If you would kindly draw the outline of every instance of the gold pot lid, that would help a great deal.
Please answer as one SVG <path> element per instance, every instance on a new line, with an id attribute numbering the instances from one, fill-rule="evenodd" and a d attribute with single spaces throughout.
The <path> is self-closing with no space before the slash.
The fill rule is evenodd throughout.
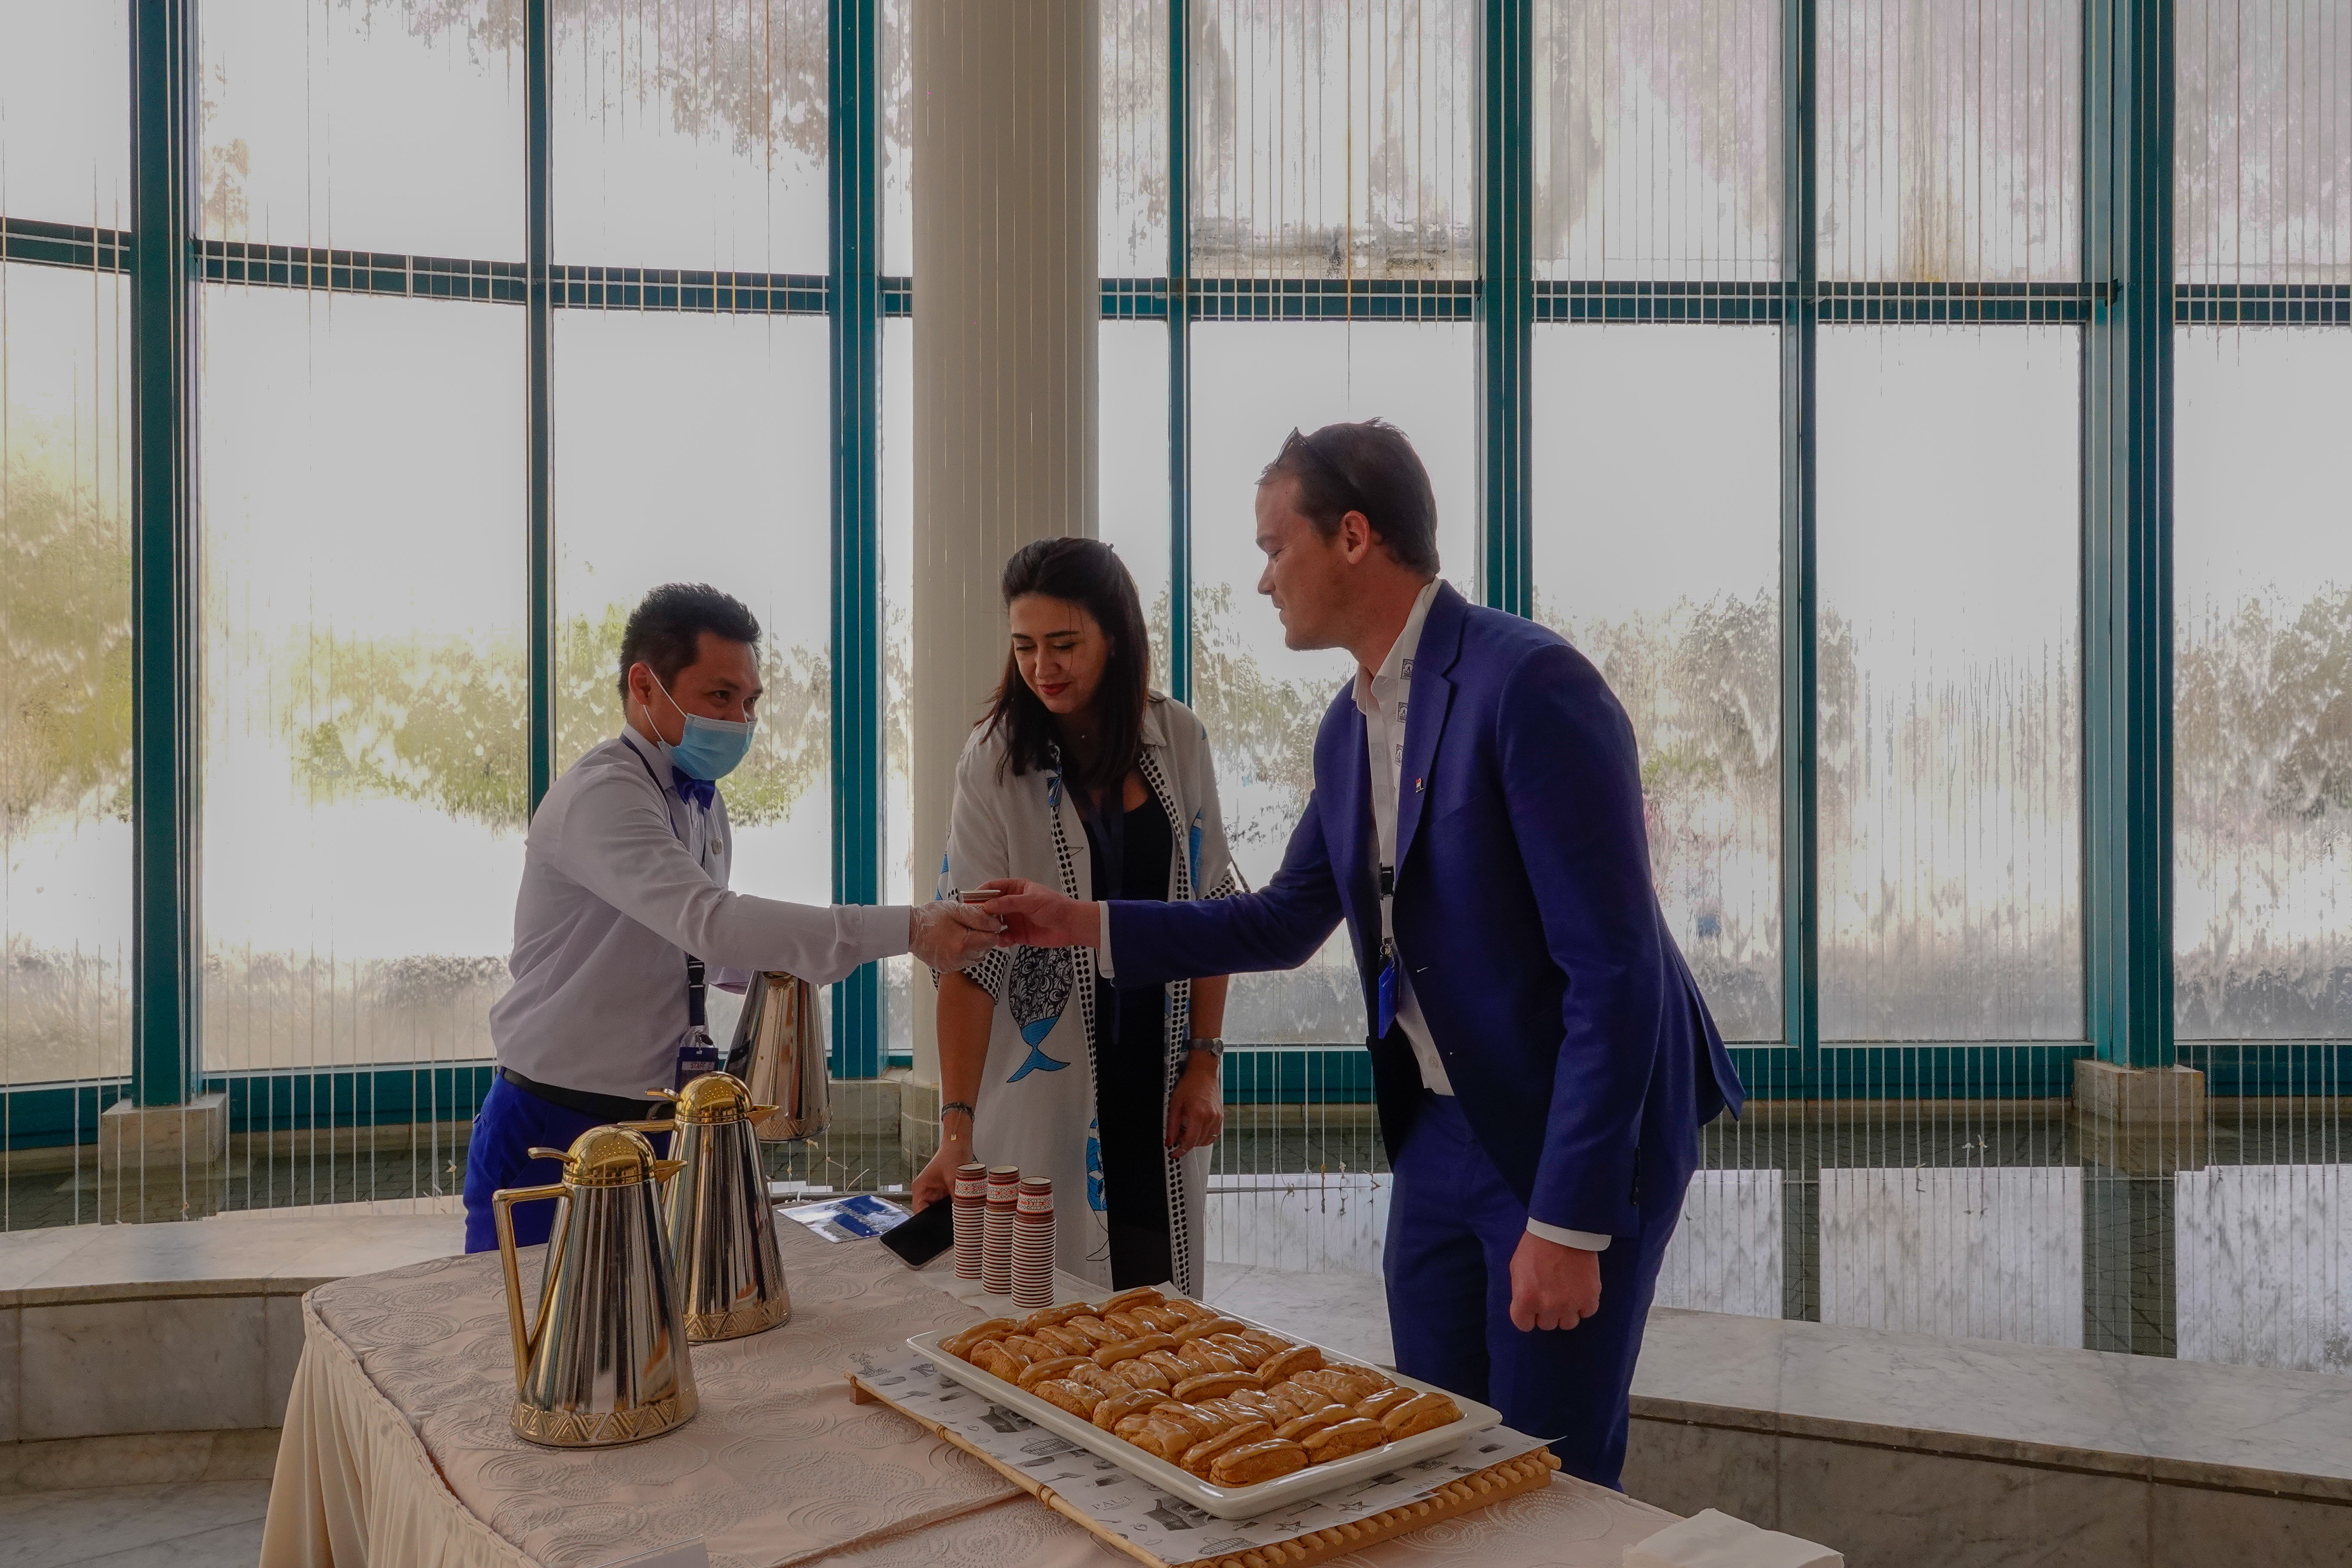
<path id="1" fill-rule="evenodd" d="M 751 1119 L 756 1111 L 750 1090 L 740 1079 L 723 1072 L 710 1072 L 693 1079 L 676 1097 L 676 1116 L 682 1122 L 703 1125 L 730 1123 Z"/>
<path id="2" fill-rule="evenodd" d="M 566 1184 L 581 1187 L 616 1187 L 643 1183 L 674 1167 L 670 1162 L 657 1161 L 647 1140 L 635 1131 L 610 1125 L 590 1128 L 579 1136 L 564 1157 Z"/>

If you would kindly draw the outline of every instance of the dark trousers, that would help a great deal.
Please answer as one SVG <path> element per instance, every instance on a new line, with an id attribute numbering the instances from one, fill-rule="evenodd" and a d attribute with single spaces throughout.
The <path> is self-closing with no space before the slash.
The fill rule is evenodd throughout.
<path id="1" fill-rule="evenodd" d="M 1568 1474 L 1618 1489 L 1626 1444 L 1630 1385 L 1664 1247 L 1681 1211 L 1680 1196 L 1644 1210 L 1660 1220 L 1641 1237 L 1617 1237 L 1601 1256 L 1601 1295 L 1599 1313 L 1570 1330 L 1520 1331 L 1509 1321 L 1510 1260 L 1524 1233 L 1528 1214 L 1486 1154 L 1453 1097 L 1427 1095 L 1402 1148 L 1396 1155 L 1384 1259 L 1386 1291 L 1397 1367 L 1402 1373 L 1498 1407 L 1507 1426 L 1548 1439 Z"/>
<path id="2" fill-rule="evenodd" d="M 469 1253 L 494 1250 L 498 1245 L 491 1204 L 492 1194 L 501 1189 L 552 1184 L 562 1180 L 562 1166 L 553 1159 L 532 1159 L 528 1152 L 534 1146 L 565 1151 L 588 1128 L 609 1124 L 611 1119 L 559 1106 L 525 1091 L 502 1078 L 496 1078 L 473 1123 L 463 1191 L 466 1216 L 466 1250 Z M 541 1245 L 548 1239 L 558 1204 L 552 1199 L 515 1205 L 512 1221 L 517 1246 Z M 669 1138 L 665 1132 L 652 1138 L 656 1153 L 662 1152 Z"/>

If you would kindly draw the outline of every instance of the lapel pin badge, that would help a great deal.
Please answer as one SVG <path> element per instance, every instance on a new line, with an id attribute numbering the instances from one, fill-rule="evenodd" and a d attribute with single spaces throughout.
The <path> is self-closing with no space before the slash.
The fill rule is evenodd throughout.
<path id="1" fill-rule="evenodd" d="M 1416 793 L 1423 793 L 1424 779 L 1421 777 L 1417 777 L 1415 781 L 1415 787 Z"/>

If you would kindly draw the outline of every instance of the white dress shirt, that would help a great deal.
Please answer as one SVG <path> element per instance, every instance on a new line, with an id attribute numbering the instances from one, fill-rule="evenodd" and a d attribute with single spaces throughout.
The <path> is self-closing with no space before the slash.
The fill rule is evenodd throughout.
<path id="1" fill-rule="evenodd" d="M 1421 590 L 1397 638 L 1376 673 L 1358 669 L 1353 700 L 1365 721 L 1370 793 L 1379 866 L 1395 867 L 1402 773 L 1414 663 L 1427 615 L 1440 584 L 1433 578 Z M 1395 949 L 1395 1020 L 1412 1049 L 1425 1089 L 1449 1098 L 1454 1092 L 1411 982 L 1412 967 L 1402 949 Z M 1546 1224 L 1529 1218 L 1527 1229 L 1544 1239 L 1591 1251 L 1605 1250 L 1611 1237 Z M 1382 938 L 1394 943 L 1391 898 L 1384 891 L 1380 900 Z"/>
<path id="2" fill-rule="evenodd" d="M 680 799 L 673 787 L 670 765 L 654 743 L 629 729 L 592 749 L 554 784 L 530 822 L 509 969 L 515 984 L 490 1011 L 488 1022 L 498 1062 L 537 1082 L 587 1092 L 634 1098 L 674 1081 L 677 1048 L 687 1026 L 686 955 L 700 956 L 717 983 L 727 971 L 782 970 L 823 985 L 840 979 L 862 963 L 908 952 L 911 911 L 905 906 L 803 906 L 728 891 L 732 837 L 722 797 L 705 809 Z"/>

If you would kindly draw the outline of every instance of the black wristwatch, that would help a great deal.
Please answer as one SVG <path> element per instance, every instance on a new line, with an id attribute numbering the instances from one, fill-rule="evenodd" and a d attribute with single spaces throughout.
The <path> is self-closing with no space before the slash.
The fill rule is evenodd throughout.
<path id="1" fill-rule="evenodd" d="M 1203 1053 L 1221 1062 L 1224 1048 L 1224 1043 L 1221 1037 L 1193 1037 L 1187 1041 L 1188 1052 Z"/>

